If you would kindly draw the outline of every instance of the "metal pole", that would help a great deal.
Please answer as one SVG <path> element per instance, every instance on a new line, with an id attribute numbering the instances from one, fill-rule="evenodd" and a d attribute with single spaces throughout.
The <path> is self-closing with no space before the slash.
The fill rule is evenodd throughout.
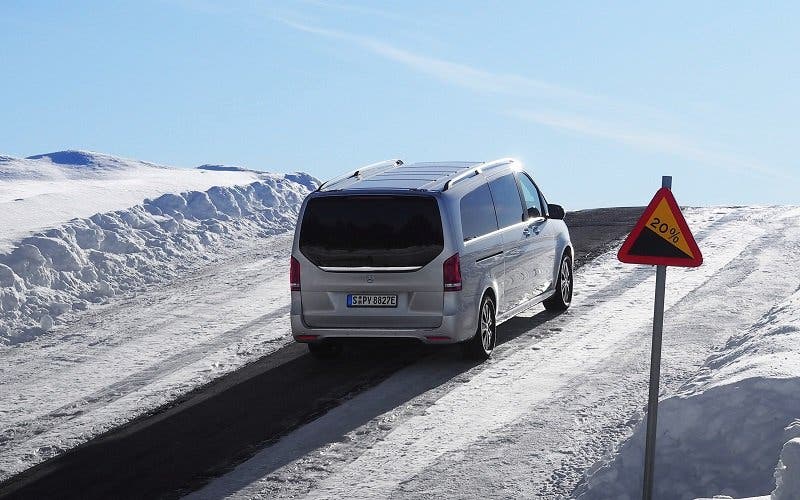
<path id="1" fill-rule="evenodd" d="M 656 281 L 651 358 L 648 405 L 645 456 L 645 464 L 642 500 L 653 500 L 655 450 L 656 438 L 661 356 L 666 274 L 666 266 L 659 265 L 656 271 Z M 672 176 L 662 176 L 662 186 L 671 189 Z"/>

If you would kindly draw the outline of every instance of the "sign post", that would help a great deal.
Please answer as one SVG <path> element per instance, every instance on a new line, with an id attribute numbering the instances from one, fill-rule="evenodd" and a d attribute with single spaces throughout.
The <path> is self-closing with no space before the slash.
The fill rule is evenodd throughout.
<path id="1" fill-rule="evenodd" d="M 652 500 L 654 482 L 655 448 L 656 440 L 658 405 L 666 276 L 666 266 L 696 267 L 702 264 L 702 255 L 671 192 L 672 176 L 662 176 L 662 187 L 656 194 L 644 213 L 619 250 L 618 257 L 620 261 L 627 263 L 656 265 L 656 282 L 650 369 L 645 454 L 645 461 L 642 500 Z"/>

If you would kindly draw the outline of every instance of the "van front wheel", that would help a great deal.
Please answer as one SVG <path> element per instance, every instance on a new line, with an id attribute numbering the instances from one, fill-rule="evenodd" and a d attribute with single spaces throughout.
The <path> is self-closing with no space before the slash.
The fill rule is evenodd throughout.
<path id="1" fill-rule="evenodd" d="M 462 352 L 466 358 L 480 360 L 485 360 L 489 358 L 496 345 L 496 329 L 495 306 L 493 300 L 490 295 L 485 295 L 480 303 L 478 325 L 475 335 L 469 340 L 462 344 Z"/>
<path id="2" fill-rule="evenodd" d="M 564 311 L 568 309 L 571 303 L 573 294 L 573 272 L 572 261 L 569 255 L 565 253 L 562 258 L 559 270 L 559 274 L 556 286 L 556 290 L 554 294 L 543 302 L 545 309 L 549 311 Z"/>

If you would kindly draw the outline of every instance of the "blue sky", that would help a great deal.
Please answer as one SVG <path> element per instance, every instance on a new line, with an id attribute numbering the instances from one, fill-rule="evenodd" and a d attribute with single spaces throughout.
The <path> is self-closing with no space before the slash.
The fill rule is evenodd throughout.
<path id="1" fill-rule="evenodd" d="M 141 0 L 134 2 L 58 2 L 10 0 L 0 3 L 0 154 L 23 156 L 63 149 L 86 149 L 179 166 L 224 163 L 277 171 L 304 170 L 323 178 L 381 159 L 398 157 L 410 161 L 458 159 L 481 160 L 514 155 L 524 160 L 550 200 L 572 208 L 645 204 L 660 184 L 661 174 L 674 175 L 673 188 L 679 203 L 692 205 L 800 203 L 800 140 L 800 3 L 794 2 L 428 2 L 358 2 L 351 0 L 300 0 L 280 2 Z"/>

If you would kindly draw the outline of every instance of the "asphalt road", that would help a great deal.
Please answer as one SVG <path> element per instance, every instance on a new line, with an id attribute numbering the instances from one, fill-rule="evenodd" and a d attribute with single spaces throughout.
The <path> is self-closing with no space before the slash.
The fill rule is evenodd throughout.
<path id="1" fill-rule="evenodd" d="M 175 498 L 196 489 L 213 477 L 225 472 L 290 431 L 316 418 L 348 398 L 380 382 L 401 368 L 444 348 L 405 342 L 387 344 L 366 343 L 353 346 L 340 359 L 323 364 L 311 358 L 303 345 L 291 344 L 266 357 L 187 395 L 168 407 L 141 418 L 28 470 L 0 485 L 0 498 Z M 566 219 L 576 251 L 576 267 L 580 266 L 607 250 L 630 230 L 643 209 L 643 207 L 586 210 L 568 213 Z M 512 322 L 499 329 L 498 342 L 503 343 L 546 321 L 549 314 L 541 314 L 522 328 Z M 420 386 L 419 393 L 429 389 Z M 459 352 L 451 347 L 454 357 Z"/>

